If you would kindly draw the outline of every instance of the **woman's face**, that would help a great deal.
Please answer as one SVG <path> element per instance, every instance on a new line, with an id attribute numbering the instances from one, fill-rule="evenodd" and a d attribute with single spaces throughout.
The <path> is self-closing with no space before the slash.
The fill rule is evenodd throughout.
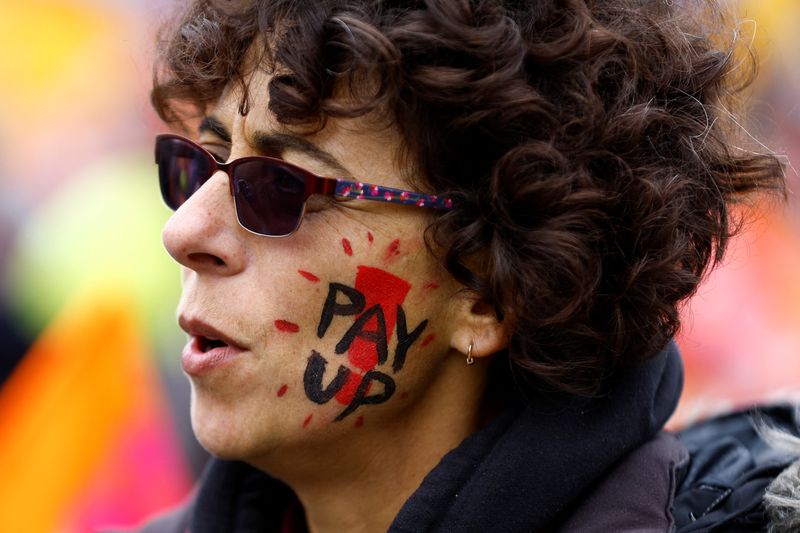
<path id="1" fill-rule="evenodd" d="M 401 422 L 420 405 L 428 405 L 448 373 L 451 332 L 448 316 L 459 287 L 428 253 L 422 238 L 431 213 L 424 209 L 365 201 L 338 201 L 312 196 L 300 228 L 288 238 L 271 238 L 253 235 L 238 225 L 226 175 L 219 171 L 173 214 L 162 234 L 167 251 L 183 266 L 183 291 L 178 310 L 179 321 L 190 336 L 181 361 L 192 384 L 192 420 L 197 437 L 213 454 L 244 460 L 267 456 L 288 446 L 326 442 L 338 435 L 373 431 Z M 394 129 L 373 127 L 363 120 L 330 120 L 323 131 L 305 138 L 277 122 L 268 109 L 268 75 L 257 71 L 250 81 L 251 110 L 245 117 L 238 113 L 239 93 L 229 90 L 209 113 L 196 140 L 223 161 L 257 154 L 279 157 L 318 174 L 413 190 L 398 162 L 399 136 Z"/>

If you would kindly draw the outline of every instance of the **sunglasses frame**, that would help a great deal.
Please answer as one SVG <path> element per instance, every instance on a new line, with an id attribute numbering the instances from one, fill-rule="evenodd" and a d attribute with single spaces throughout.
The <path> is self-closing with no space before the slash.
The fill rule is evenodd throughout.
<path id="1" fill-rule="evenodd" d="M 448 197 L 417 192 L 338 178 L 320 176 L 282 159 L 265 156 L 247 156 L 227 162 L 220 162 L 207 150 L 192 140 L 176 134 L 164 133 L 156 136 L 155 151 L 155 161 L 158 166 L 161 148 L 166 142 L 176 140 L 196 150 L 208 160 L 210 173 L 202 182 L 201 186 L 217 172 L 222 171 L 228 176 L 229 188 L 237 215 L 237 221 L 242 228 L 256 235 L 277 238 L 291 236 L 300 226 L 304 216 L 308 198 L 313 194 L 359 200 L 369 200 L 446 211 L 453 209 L 453 201 Z M 302 207 L 297 223 L 289 233 L 277 235 L 254 231 L 243 224 L 239 210 L 234 183 L 235 170 L 240 164 L 259 162 L 284 168 L 304 178 L 305 188 Z M 160 177 L 161 194 L 164 201 L 172 210 L 178 209 L 172 206 Z"/>

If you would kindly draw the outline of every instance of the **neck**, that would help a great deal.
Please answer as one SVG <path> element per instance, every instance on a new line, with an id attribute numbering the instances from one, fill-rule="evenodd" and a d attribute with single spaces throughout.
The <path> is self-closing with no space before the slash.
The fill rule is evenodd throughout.
<path id="1" fill-rule="evenodd" d="M 478 427 L 481 414 L 480 410 L 485 383 L 485 371 L 477 365 L 469 369 L 458 369 L 455 379 L 445 377 L 453 374 L 446 372 L 425 390 L 433 391 L 416 399 L 397 416 L 387 417 L 391 421 L 378 424 L 365 423 L 356 433 L 339 439 L 323 451 L 299 450 L 291 457 L 281 453 L 281 461 L 269 461 L 257 465 L 290 486 L 303 504 L 309 529 L 313 533 L 386 531 L 406 501 L 446 453 L 459 445 L 461 441 Z"/>

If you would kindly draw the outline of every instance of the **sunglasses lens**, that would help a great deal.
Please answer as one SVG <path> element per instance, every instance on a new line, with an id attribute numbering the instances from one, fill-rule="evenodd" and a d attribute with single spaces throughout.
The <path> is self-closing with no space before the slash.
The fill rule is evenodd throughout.
<path id="1" fill-rule="evenodd" d="M 211 162 L 205 153 L 187 141 L 177 138 L 165 137 L 158 139 L 156 146 L 156 160 L 158 165 L 160 186 L 163 199 L 171 209 L 176 210 L 195 192 L 208 180 L 211 174 Z"/>
<path id="2" fill-rule="evenodd" d="M 237 165 L 233 173 L 235 204 L 240 223 L 249 230 L 259 234 L 271 236 L 285 236 L 291 234 L 299 225 L 304 211 L 306 182 L 305 177 L 294 168 L 283 166 L 278 162 L 256 160 L 243 161 Z"/>

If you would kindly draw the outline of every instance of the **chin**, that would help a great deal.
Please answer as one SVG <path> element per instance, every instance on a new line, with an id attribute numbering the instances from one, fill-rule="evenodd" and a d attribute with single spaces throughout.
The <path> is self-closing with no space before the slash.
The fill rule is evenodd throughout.
<path id="1" fill-rule="evenodd" d="M 197 439 L 204 449 L 214 456 L 224 459 L 240 459 L 245 447 L 242 442 L 242 436 L 230 419 L 227 423 L 211 420 L 201 414 L 196 416 L 193 412 L 192 421 L 192 428 Z"/>
<path id="2" fill-rule="evenodd" d="M 248 426 L 252 425 L 245 422 L 246 418 L 234 409 L 230 409 L 206 399 L 201 399 L 193 395 L 191 407 L 191 421 L 194 434 L 201 445 L 211 454 L 219 458 L 233 460 L 246 458 L 253 445 L 252 440 Z"/>
<path id="3" fill-rule="evenodd" d="M 291 413 L 290 409 L 278 410 L 268 399 L 244 397 L 223 400 L 215 395 L 193 390 L 191 406 L 191 421 L 194 434 L 201 446 L 213 456 L 227 460 L 239 460 L 249 462 L 258 457 L 270 456 L 274 451 L 297 443 L 298 439 L 307 438 L 305 432 L 293 431 L 287 425 L 286 417 Z"/>
<path id="4" fill-rule="evenodd" d="M 340 411 L 339 405 L 328 411 L 289 404 L 276 405 L 270 398 L 241 395 L 223 398 L 204 389 L 192 387 L 191 420 L 194 433 L 201 446 L 215 457 L 227 460 L 237 460 L 253 463 L 266 464 L 311 453 L 328 446 L 354 430 L 353 422 L 339 424 L 331 422 Z M 312 416 L 315 422 L 307 428 L 304 420 Z"/>

